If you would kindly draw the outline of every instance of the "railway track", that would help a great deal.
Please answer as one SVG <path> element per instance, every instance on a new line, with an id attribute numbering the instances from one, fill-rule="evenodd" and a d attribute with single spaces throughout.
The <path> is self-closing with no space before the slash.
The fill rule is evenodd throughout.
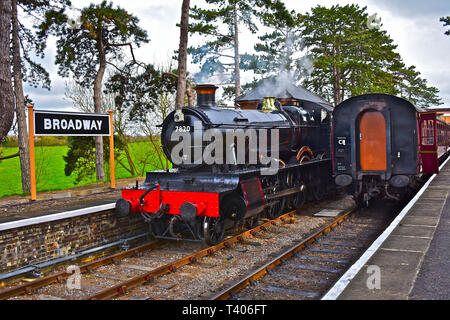
<path id="1" fill-rule="evenodd" d="M 350 210 L 317 232 L 293 245 L 264 265 L 256 269 L 216 294 L 212 295 L 209 299 L 216 300 L 272 300 L 276 299 L 289 300 L 305 300 L 320 299 L 346 271 L 364 252 L 392 220 L 395 216 L 391 211 L 395 209 L 390 204 L 389 209 L 374 208 Z"/>
<path id="2" fill-rule="evenodd" d="M 204 273 L 205 269 L 210 269 L 213 274 L 215 265 L 210 260 L 219 260 L 220 264 L 226 264 L 228 260 L 235 262 L 241 260 L 237 255 L 245 256 L 251 254 L 252 250 L 260 251 L 262 246 L 261 242 L 272 243 L 274 238 L 281 238 L 286 226 L 297 225 L 302 225 L 302 219 L 310 219 L 318 224 L 323 224 L 331 219 L 307 217 L 294 217 L 295 211 L 292 211 L 273 220 L 265 222 L 255 228 L 230 237 L 216 246 L 205 248 L 199 243 L 195 243 L 164 241 L 158 241 L 143 245 L 133 249 L 81 265 L 74 271 L 62 271 L 19 286 L 0 291 L 0 299 L 9 299 L 22 295 L 20 299 L 107 299 L 111 298 L 126 299 L 139 299 L 145 297 L 145 293 L 140 292 L 142 288 L 147 288 L 143 284 L 151 284 L 161 291 L 159 296 L 154 296 L 149 298 L 165 298 L 170 287 L 171 280 L 156 281 L 157 278 L 163 278 L 168 275 L 175 275 L 182 278 L 195 278 L 195 274 Z M 76 275 L 81 281 L 79 290 L 67 290 L 67 284 L 73 280 Z M 131 289 L 135 287 L 139 287 L 138 293 L 133 293 Z M 217 289 L 212 288 L 204 297 Z M 182 272 L 175 272 L 182 268 Z M 153 294 L 159 290 L 152 290 Z"/>

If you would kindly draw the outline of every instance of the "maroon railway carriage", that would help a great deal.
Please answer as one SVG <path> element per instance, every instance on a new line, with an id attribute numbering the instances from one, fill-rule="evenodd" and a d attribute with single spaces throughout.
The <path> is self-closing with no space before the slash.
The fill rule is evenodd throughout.
<path id="1" fill-rule="evenodd" d="M 318 104 L 310 104 L 306 107 L 270 103 L 270 98 L 261 110 L 244 110 L 237 108 L 218 108 L 215 104 L 215 86 L 202 85 L 197 87 L 197 107 L 185 107 L 180 111 L 169 114 L 162 124 L 161 144 L 167 157 L 174 165 L 174 169 L 159 171 L 147 172 L 145 182 L 140 186 L 122 190 L 122 198 L 117 201 L 116 210 L 120 215 L 141 214 L 149 224 L 153 235 L 158 238 L 180 239 L 198 241 L 205 241 L 210 244 L 218 243 L 223 237 L 226 220 L 236 224 L 241 223 L 249 227 L 255 226 L 261 214 L 266 213 L 271 219 L 281 214 L 285 208 L 296 208 L 301 207 L 308 195 L 320 199 L 330 180 L 331 164 L 329 135 L 330 131 L 331 113 Z M 275 129 L 280 133 L 275 145 L 279 150 L 279 157 L 273 160 L 277 169 L 275 174 L 268 175 L 263 173 L 268 164 L 248 162 L 253 136 L 245 137 L 245 163 L 237 163 L 231 164 L 224 161 L 207 164 L 202 156 L 208 143 L 197 137 L 203 137 L 206 129 L 213 129 L 225 142 L 223 156 L 238 153 L 234 139 L 229 146 L 226 137 L 229 131 L 254 129 L 257 134 L 258 142 L 262 138 L 268 142 L 272 138 L 270 130 Z M 173 134 L 181 131 L 193 143 L 180 153 L 175 151 L 180 141 L 178 137 L 174 138 Z M 261 145 L 257 144 L 258 152 Z"/>
<path id="2" fill-rule="evenodd" d="M 396 199 L 414 185 L 419 175 L 438 173 L 439 158 L 450 151 L 450 126 L 435 116 L 437 114 L 417 107 L 405 100 L 388 94 L 366 94 L 347 99 L 335 108 L 333 112 L 332 130 L 333 176 L 337 185 L 344 187 L 348 187 L 358 201 L 368 204 L 369 199 L 380 195 Z"/>

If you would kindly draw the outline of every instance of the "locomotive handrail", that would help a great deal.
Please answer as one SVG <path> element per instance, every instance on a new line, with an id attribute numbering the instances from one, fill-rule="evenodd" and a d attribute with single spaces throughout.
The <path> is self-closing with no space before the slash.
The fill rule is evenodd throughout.
<path id="1" fill-rule="evenodd" d="M 215 128 L 220 127 L 225 127 L 229 126 L 231 128 L 238 127 L 242 127 L 246 128 L 253 127 L 263 129 L 288 129 L 304 127 L 310 128 L 314 127 L 318 128 L 321 126 L 317 125 L 301 125 L 281 126 L 276 126 L 274 125 L 270 126 L 254 124 L 246 124 L 228 123 L 230 124 L 223 123 L 219 123 L 217 124 L 206 124 L 205 127 L 211 127 Z"/>

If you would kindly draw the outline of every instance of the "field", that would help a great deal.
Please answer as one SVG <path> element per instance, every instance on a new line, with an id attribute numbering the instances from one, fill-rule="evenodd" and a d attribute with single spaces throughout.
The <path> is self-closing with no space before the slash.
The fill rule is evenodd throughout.
<path id="1" fill-rule="evenodd" d="M 35 146 L 37 191 L 38 192 L 60 190 L 88 184 L 95 183 L 95 175 L 77 185 L 74 176 L 66 176 L 64 172 L 65 162 L 62 157 L 67 154 L 68 146 L 47 146 L 43 147 Z M 20 164 L 19 156 L 14 158 L 0 161 L 0 197 L 22 194 Z M 159 162 L 152 145 L 148 142 L 134 142 L 129 145 L 131 155 L 139 171 L 144 165 L 145 157 L 149 155 L 145 167 L 144 172 L 153 170 L 160 169 Z M 129 178 L 133 176 L 116 162 L 116 179 Z M 18 152 L 18 148 L 2 148 L 2 157 L 14 154 Z M 105 175 L 109 182 L 109 164 L 105 163 Z"/>

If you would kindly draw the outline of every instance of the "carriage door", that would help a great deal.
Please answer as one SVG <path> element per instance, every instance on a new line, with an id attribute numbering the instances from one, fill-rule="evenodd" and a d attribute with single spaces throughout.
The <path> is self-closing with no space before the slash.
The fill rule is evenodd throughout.
<path id="1" fill-rule="evenodd" d="M 386 171 L 387 167 L 386 146 L 386 124 L 385 119 L 382 113 L 377 111 L 365 111 L 360 116 L 359 132 L 360 146 L 360 169 L 363 171 Z"/>
<path id="2" fill-rule="evenodd" d="M 422 167 L 422 172 L 429 174 L 438 173 L 439 169 L 437 149 L 437 136 L 436 134 L 437 130 L 436 113 L 432 112 L 427 112 L 423 113 L 419 113 L 419 134 L 420 138 L 419 145 L 419 150 L 421 159 Z"/>

